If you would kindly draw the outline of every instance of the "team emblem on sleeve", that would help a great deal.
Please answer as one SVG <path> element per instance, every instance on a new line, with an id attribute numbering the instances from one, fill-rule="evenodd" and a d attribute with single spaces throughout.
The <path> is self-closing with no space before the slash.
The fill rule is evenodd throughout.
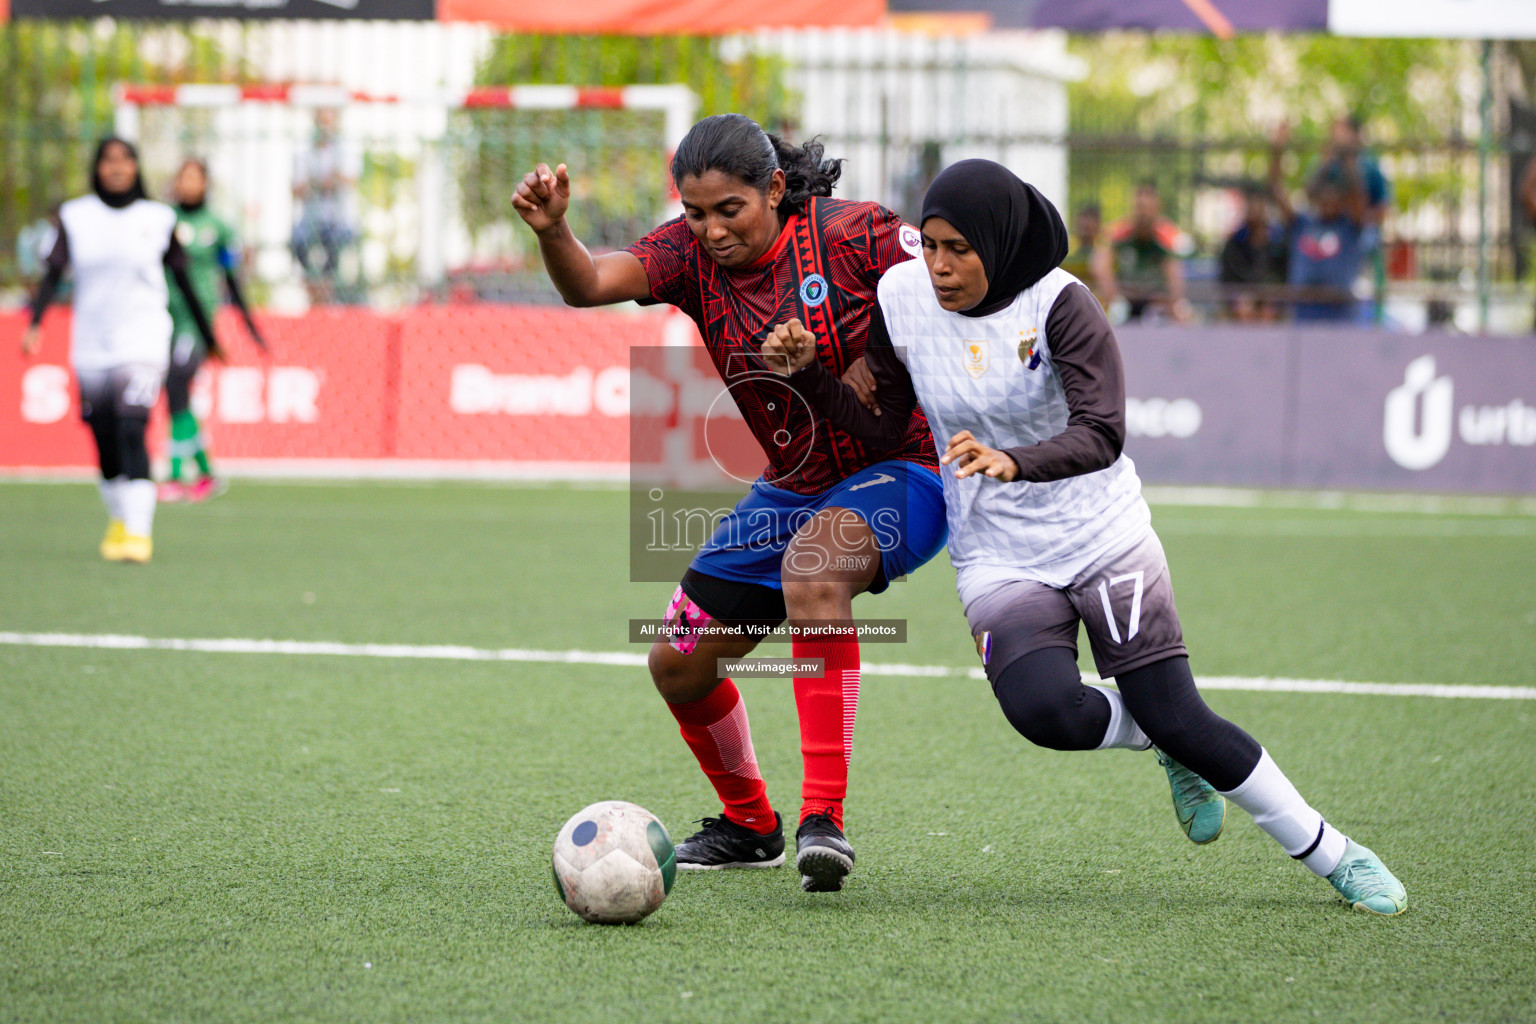
<path id="1" fill-rule="evenodd" d="M 1036 328 L 1032 328 L 1025 332 L 1021 331 L 1018 349 L 1019 358 L 1030 371 L 1038 368 L 1041 362 L 1041 356 L 1036 350 L 1037 336 L 1038 332 Z"/>
<path id="2" fill-rule="evenodd" d="M 903 224 L 898 232 L 899 242 L 904 251 L 915 257 L 922 256 L 921 236 L 919 231 L 911 225 Z"/>
<path id="3" fill-rule="evenodd" d="M 989 365 L 989 343 L 985 340 L 964 342 L 964 365 L 966 370 L 974 379 L 978 379 L 986 373 Z"/>
<path id="4" fill-rule="evenodd" d="M 992 650 L 992 635 L 990 631 L 984 631 L 973 636 L 978 655 L 986 667 L 989 663 Z"/>
<path id="5" fill-rule="evenodd" d="M 812 274 L 802 281 L 799 292 L 801 300 L 807 307 L 813 308 L 822 304 L 826 299 L 828 292 L 828 285 L 826 280 L 821 274 Z"/>

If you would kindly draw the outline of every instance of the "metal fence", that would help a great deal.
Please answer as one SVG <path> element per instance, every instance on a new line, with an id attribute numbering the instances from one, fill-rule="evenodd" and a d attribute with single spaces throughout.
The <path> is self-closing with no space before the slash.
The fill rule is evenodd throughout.
<path id="1" fill-rule="evenodd" d="M 968 48 L 940 41 L 901 43 L 901 58 L 874 67 L 868 38 L 807 47 L 803 38 L 657 39 L 499 36 L 477 26 L 216 22 L 164 24 L 96 22 L 0 25 L 0 271 L 0 289 L 14 292 L 36 273 L 35 228 L 59 201 L 85 190 L 90 150 L 118 117 L 117 84 L 326 82 L 375 96 L 463 92 L 477 86 L 546 83 L 592 86 L 679 83 L 698 96 L 698 115 L 737 109 L 793 136 L 822 130 L 832 153 L 851 157 L 844 194 L 880 200 L 913 217 L 926 180 L 945 162 L 965 155 L 995 155 L 1061 185 L 1050 189 L 1066 213 L 1092 202 L 1111 220 L 1127 211 L 1137 182 L 1156 181 L 1168 216 L 1192 234 L 1198 247 L 1189 272 L 1195 281 L 1214 276 L 1214 257 L 1238 217 L 1240 184 L 1264 178 L 1268 144 L 1263 138 L 1213 138 L 1193 119 L 1153 133 L 1081 110 L 1035 122 L 999 119 L 990 91 L 1013 94 L 1003 71 Z M 600 247 L 620 246 L 668 213 L 665 128 L 654 114 L 614 109 L 566 110 L 459 109 L 448 105 L 351 103 L 342 110 L 340 132 L 355 164 L 355 241 L 342 259 L 340 298 L 386 306 L 445 296 L 544 301 L 554 297 L 537 269 L 532 243 L 505 205 L 512 182 L 537 159 L 560 154 L 577 169 L 580 235 Z M 313 107 L 290 104 L 259 114 L 188 105 L 146 111 L 139 125 L 151 190 L 161 195 L 182 155 L 213 156 L 214 202 L 242 231 L 259 301 L 303 304 L 303 279 L 288 246 L 294 208 L 279 180 L 313 135 Z M 1467 294 L 1479 247 L 1477 143 L 1450 125 L 1441 136 L 1381 145 L 1379 156 L 1399 198 L 1385 226 L 1378 277 L 1389 293 L 1454 300 Z M 1523 251 L 1529 232 L 1514 203 L 1513 186 L 1531 144 L 1526 136 L 1502 132 L 1491 155 L 1488 202 L 1490 277 L 1510 292 L 1527 272 Z M 1304 140 L 1287 165 L 1288 181 L 1298 185 L 1315 153 Z M 441 254 L 422 241 L 432 226 L 446 233 Z M 861 73 L 881 90 L 854 89 L 852 76 Z M 947 107 L 923 99 L 941 92 Z"/>

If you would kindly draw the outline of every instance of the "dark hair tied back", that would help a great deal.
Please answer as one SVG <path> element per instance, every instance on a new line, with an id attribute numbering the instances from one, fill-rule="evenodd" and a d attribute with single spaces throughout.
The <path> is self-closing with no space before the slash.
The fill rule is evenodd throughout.
<path id="1" fill-rule="evenodd" d="M 798 212 L 812 196 L 830 196 L 841 174 L 842 159 L 825 159 L 823 145 L 814 138 L 797 147 L 764 130 L 755 122 L 741 114 L 729 113 L 707 117 L 693 126 L 679 145 L 672 162 L 673 181 L 680 187 L 683 179 L 716 170 L 735 176 L 766 194 L 775 170 L 783 170 L 786 180 L 786 193 L 780 207 L 788 212 Z"/>

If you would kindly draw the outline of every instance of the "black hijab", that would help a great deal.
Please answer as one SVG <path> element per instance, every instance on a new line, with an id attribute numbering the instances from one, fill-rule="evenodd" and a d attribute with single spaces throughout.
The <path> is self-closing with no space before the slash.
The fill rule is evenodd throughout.
<path id="1" fill-rule="evenodd" d="M 960 314 L 975 318 L 999 311 L 1061 263 L 1068 253 L 1068 234 L 1059 212 L 1039 191 L 996 162 L 970 158 L 949 166 L 936 177 L 926 192 L 921 217 L 924 223 L 931 217 L 940 217 L 961 233 L 983 262 L 989 287 L 981 302 Z"/>
<path id="2" fill-rule="evenodd" d="M 137 152 L 134 146 L 126 140 L 112 135 L 101 140 L 96 150 L 92 163 L 91 183 L 93 191 L 107 205 L 114 208 L 124 208 L 137 200 L 147 198 L 147 193 L 144 187 Z M 136 165 L 136 175 L 132 186 L 126 192 L 110 192 L 105 189 L 99 176 L 99 166 L 107 148 L 115 143 L 126 148 Z"/>

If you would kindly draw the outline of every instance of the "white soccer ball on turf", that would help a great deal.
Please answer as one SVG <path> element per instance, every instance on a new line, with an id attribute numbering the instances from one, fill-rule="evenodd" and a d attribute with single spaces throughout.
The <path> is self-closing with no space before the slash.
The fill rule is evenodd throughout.
<path id="1" fill-rule="evenodd" d="M 664 826 L 653 814 L 630 802 L 602 801 L 584 808 L 566 822 L 555 839 L 552 871 L 560 896 L 571 910 L 591 923 L 635 923 L 656 910 L 670 892 L 677 869 L 673 845 Z"/>

